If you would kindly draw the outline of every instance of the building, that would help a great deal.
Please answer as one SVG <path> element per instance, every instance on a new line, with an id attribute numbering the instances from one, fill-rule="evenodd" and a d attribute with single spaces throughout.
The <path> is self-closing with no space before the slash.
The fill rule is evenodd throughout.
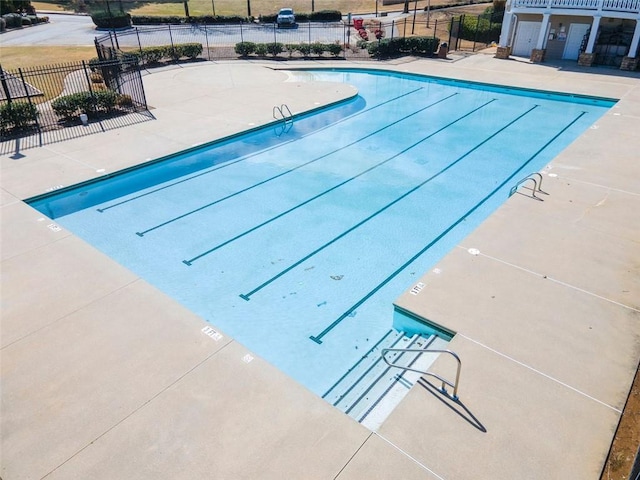
<path id="1" fill-rule="evenodd" d="M 625 70 L 634 70 L 638 68 L 639 61 L 640 21 L 640 0 L 507 0 L 497 57 L 506 59 L 511 55 L 529 57 L 532 62 L 540 63 L 547 59 L 558 59 L 575 60 L 582 66 L 601 65 L 615 66 Z"/>

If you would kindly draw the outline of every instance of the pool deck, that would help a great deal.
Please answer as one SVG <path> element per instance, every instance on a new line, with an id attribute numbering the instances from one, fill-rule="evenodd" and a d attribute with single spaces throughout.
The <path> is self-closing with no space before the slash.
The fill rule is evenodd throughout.
<path id="1" fill-rule="evenodd" d="M 463 364 L 458 403 L 435 392 L 428 379 L 415 386 L 376 433 L 365 429 L 224 334 L 214 339 L 201 331 L 209 324 L 21 201 L 31 196 L 86 180 L 271 121 L 272 106 L 285 103 L 296 113 L 354 95 L 353 87 L 333 84 L 285 84 L 286 74 L 252 62 L 206 63 L 157 71 L 143 78 L 153 120 L 109 131 L 0 156 L 2 271 L 0 475 L 4 480 L 27 479 L 364 479 L 598 479 L 640 358 L 640 75 L 599 68 L 579 68 L 572 64 L 539 65 L 480 54 L 450 59 L 401 60 L 394 63 L 268 63 L 268 67 L 373 67 L 499 84 L 616 98 L 621 101 L 544 169 L 543 202 L 517 193 L 419 281 L 425 285 L 416 296 L 407 290 L 395 303 L 458 333 L 449 346 L 460 355 Z M 440 357 L 432 370 L 450 377 L 454 372 L 450 358 Z"/>

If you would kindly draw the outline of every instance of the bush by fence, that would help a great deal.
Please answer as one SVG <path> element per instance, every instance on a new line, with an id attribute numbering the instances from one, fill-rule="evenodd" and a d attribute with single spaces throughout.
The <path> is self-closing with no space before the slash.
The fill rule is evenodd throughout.
<path id="1" fill-rule="evenodd" d="M 126 13 L 118 13 L 114 15 L 109 12 L 96 12 L 91 15 L 92 20 L 97 28 L 110 29 L 125 28 L 131 26 L 131 16 Z"/>
<path id="2" fill-rule="evenodd" d="M 142 64 L 153 64 L 168 60 L 177 61 L 183 58 L 194 60 L 202 54 L 203 48 L 202 44 L 198 43 L 183 43 L 185 44 L 164 45 L 140 48 L 138 51 L 130 51 L 124 55 L 135 58 Z"/>
<path id="3" fill-rule="evenodd" d="M 494 14 L 490 14 L 477 16 L 463 16 L 459 36 L 464 39 L 484 43 L 488 43 L 499 40 L 502 26 L 502 20 L 504 12 Z"/>
<path id="4" fill-rule="evenodd" d="M 328 53 L 337 58 L 343 50 L 342 45 L 335 43 L 328 43 L 314 42 L 316 43 L 285 44 L 277 42 L 263 44 L 251 42 L 241 42 L 235 45 L 235 52 L 242 57 L 247 57 L 253 54 L 260 56 L 270 55 L 274 57 L 282 53 L 287 53 L 290 58 L 297 52 L 303 57 L 307 57 L 312 53 L 321 57 L 324 53 Z"/>
<path id="5" fill-rule="evenodd" d="M 89 92 L 91 91 L 80 92 L 56 98 L 52 103 L 52 107 L 55 113 L 61 118 L 66 121 L 72 120 L 78 117 L 81 113 L 85 113 L 90 118 L 95 118 L 102 114 L 108 114 L 113 113 L 120 108 L 126 110 L 132 106 L 133 102 L 131 96 L 126 94 L 119 94 L 109 90 Z"/>
<path id="6" fill-rule="evenodd" d="M 0 130 L 2 141 L 12 138 L 23 137 L 36 133 L 62 138 L 66 138 L 65 127 L 81 125 L 80 114 L 85 113 L 90 119 L 102 122 L 117 118 L 123 118 L 123 114 L 146 111 L 147 107 L 138 63 L 135 58 L 126 57 L 104 62 L 99 61 L 70 63 L 61 65 L 43 66 L 7 71 L 0 68 Z"/>
<path id="7" fill-rule="evenodd" d="M 24 101 L 15 101 L 17 102 L 8 103 L 0 105 L 0 133 L 5 135 L 12 131 L 24 130 L 32 127 L 36 125 L 37 120 L 39 113 L 35 105 Z"/>
<path id="8" fill-rule="evenodd" d="M 375 42 L 371 42 L 367 45 L 367 49 L 370 55 L 379 58 L 387 58 L 396 57 L 404 55 L 415 55 L 432 56 L 438 48 L 440 41 L 437 37 L 411 37 L 401 38 L 385 39 Z"/>

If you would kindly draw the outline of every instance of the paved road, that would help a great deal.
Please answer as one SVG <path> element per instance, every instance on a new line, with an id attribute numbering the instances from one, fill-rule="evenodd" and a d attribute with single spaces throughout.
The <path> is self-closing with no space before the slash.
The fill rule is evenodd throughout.
<path id="1" fill-rule="evenodd" d="M 21 29 L 8 31 L 4 33 L 0 36 L 0 43 L 4 46 L 39 46 L 48 45 L 71 46 L 94 46 L 94 37 L 101 34 L 96 29 L 90 17 L 82 15 L 47 14 L 50 19 L 49 23 Z"/>

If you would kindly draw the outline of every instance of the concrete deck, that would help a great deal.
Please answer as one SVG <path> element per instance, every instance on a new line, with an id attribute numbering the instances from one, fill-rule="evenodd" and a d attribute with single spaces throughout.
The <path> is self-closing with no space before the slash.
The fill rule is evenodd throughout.
<path id="1" fill-rule="evenodd" d="M 464 361 L 458 405 L 434 392 L 428 379 L 416 386 L 376 433 L 370 432 L 259 358 L 246 362 L 247 348 L 228 336 L 215 340 L 200 331 L 208 324 L 122 267 L 27 206 L 21 200 L 62 185 L 69 185 L 271 121 L 272 105 L 286 103 L 297 113 L 353 95 L 353 87 L 333 84 L 283 84 L 286 74 L 258 64 L 235 62 L 175 68 L 145 76 L 145 88 L 155 119 L 123 128 L 0 157 L 0 201 L 2 245 L 1 402 L 1 474 L 3 480 L 128 478 L 305 479 L 598 479 L 640 358 L 640 85 L 640 75 L 605 69 L 577 69 L 572 64 L 537 65 L 480 54 L 453 60 L 403 60 L 396 65 L 369 63 L 359 65 L 501 84 L 618 98 L 620 102 L 551 163 L 544 173 L 544 203 L 516 194 L 420 280 L 427 286 L 417 295 L 402 295 L 396 303 L 458 333 L 450 344 Z M 440 357 L 433 369 L 449 377 L 453 371 L 449 358 Z"/>

